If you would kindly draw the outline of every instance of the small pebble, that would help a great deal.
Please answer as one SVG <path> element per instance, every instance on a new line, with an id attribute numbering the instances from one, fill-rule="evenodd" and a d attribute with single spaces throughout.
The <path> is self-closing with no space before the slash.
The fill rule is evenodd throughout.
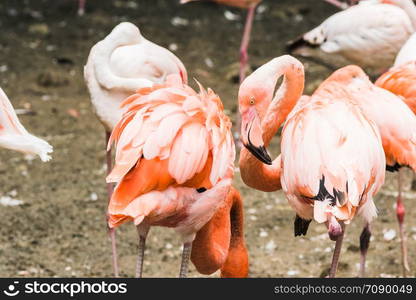
<path id="1" fill-rule="evenodd" d="M 384 239 L 387 241 L 389 241 L 393 240 L 396 236 L 396 231 L 393 229 L 385 230 L 387 229 L 383 230 Z"/>
<path id="2" fill-rule="evenodd" d="M 178 49 L 178 45 L 175 43 L 170 43 L 168 47 L 170 51 L 177 51 Z"/>
<path id="3" fill-rule="evenodd" d="M 177 26 L 185 26 L 189 25 L 189 21 L 187 19 L 179 17 L 175 17 L 171 19 L 171 24 L 176 27 Z"/>

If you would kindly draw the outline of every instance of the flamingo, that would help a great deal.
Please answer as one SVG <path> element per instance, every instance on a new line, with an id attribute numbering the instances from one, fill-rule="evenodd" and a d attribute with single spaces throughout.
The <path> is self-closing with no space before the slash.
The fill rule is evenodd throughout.
<path id="1" fill-rule="evenodd" d="M 396 138 L 400 148 L 391 149 L 391 155 L 395 157 L 404 156 L 396 165 L 397 168 L 392 169 L 398 171 L 398 194 L 396 208 L 397 220 L 398 218 L 402 253 L 403 275 L 406 276 L 406 271 L 409 271 L 409 267 L 407 255 L 406 238 L 404 227 L 404 223 L 405 209 L 402 198 L 402 190 L 400 166 L 410 166 L 415 173 L 416 171 L 416 139 L 414 133 L 416 130 L 416 124 L 414 114 L 416 114 L 416 60 L 405 62 L 415 55 L 405 45 L 405 52 L 400 52 L 398 57 L 401 64 L 392 68 L 378 79 L 375 84 L 379 87 L 387 90 L 397 95 L 396 100 L 398 102 L 397 106 L 406 106 L 399 100 L 403 100 L 409 109 L 403 109 L 407 113 L 397 114 L 397 117 L 403 125 L 400 133 L 403 135 L 403 132 L 407 133 L 408 140 L 403 140 L 406 136 L 392 136 L 391 138 Z M 409 108 L 414 113 L 412 118 Z M 407 42 L 414 43 L 414 39 Z"/>
<path id="2" fill-rule="evenodd" d="M 392 64 L 396 56 L 400 49 L 410 36 L 416 29 L 416 7 L 412 0 L 369 0 L 358 2 L 360 3 L 333 15 L 327 19 L 320 25 L 300 37 L 300 38 L 289 43 L 288 50 L 292 53 L 297 53 L 302 54 L 305 47 L 319 47 L 322 52 L 329 54 L 337 54 L 358 65 L 364 68 L 371 68 L 378 71 L 388 69 Z"/>
<path id="3" fill-rule="evenodd" d="M 179 74 L 185 84 L 187 80 L 187 72 L 182 62 L 172 53 L 168 50 L 155 44 L 143 37 L 139 29 L 133 23 L 123 22 L 116 26 L 107 37 L 93 46 L 90 52 L 87 63 L 84 69 L 84 77 L 88 88 L 95 113 L 105 129 L 106 145 L 112 130 L 121 118 L 123 110 L 120 106 L 121 101 L 134 93 L 138 88 L 149 87 L 156 83 L 163 83 L 168 74 Z M 111 228 L 109 234 L 111 238 L 114 274 L 118 278 L 118 271 L 115 232 Z M 106 157 L 107 169 L 107 175 L 112 167 L 112 158 L 111 151 L 107 151 Z M 113 188 L 112 184 L 107 184 L 108 197 L 111 198 Z"/>
<path id="4" fill-rule="evenodd" d="M 350 101 L 350 91 L 345 86 L 363 73 L 358 67 L 348 66 L 337 71 L 321 84 L 311 97 L 304 97 L 298 101 L 302 94 L 304 85 L 304 73 L 302 64 L 293 57 L 286 55 L 272 60 L 258 69 L 241 84 L 238 97 L 240 114 L 242 118 L 241 134 L 244 147 L 240 154 L 240 170 L 243 181 L 250 186 L 265 191 L 273 191 L 282 188 L 291 207 L 296 211 L 295 228 L 295 235 L 305 235 L 312 219 L 327 226 L 329 237 L 336 242 L 329 277 L 335 276 L 346 226 L 358 212 L 368 223 L 377 215 L 373 197 L 384 182 L 385 166 L 385 157 L 379 132 L 373 121 L 364 115 L 359 106 Z M 284 121 L 281 142 L 281 155 L 272 161 L 266 149 L 275 133 Z M 280 88 L 273 94 L 277 81 L 284 74 L 284 79 Z"/>
<path id="5" fill-rule="evenodd" d="M 199 94 L 184 83 L 182 78 L 176 74 L 171 74 L 164 84 L 156 84 L 149 88 L 141 88 L 133 95 L 123 101 L 122 105 L 126 110 L 122 118 L 115 127 L 109 140 L 108 147 L 114 143 L 116 147 L 115 167 L 107 177 L 107 182 L 118 182 L 108 206 L 108 226 L 114 228 L 131 219 L 137 227 L 139 238 L 139 252 L 136 275 L 141 278 L 146 238 L 151 226 L 162 226 L 174 228 L 180 235 L 184 244 L 179 277 L 186 277 L 188 272 L 188 264 L 191 253 L 192 243 L 197 233 L 227 201 L 233 176 L 235 152 L 231 131 L 231 122 L 224 113 L 220 98 L 210 90 L 206 91 L 201 85 Z"/>
<path id="6" fill-rule="evenodd" d="M 45 141 L 29 133 L 20 122 L 5 92 L 0 87 L 0 145 L 1 147 L 17 151 L 28 154 L 33 154 L 38 155 L 43 162 L 49 161 L 52 158 L 49 154 L 53 152 L 53 147 Z"/>

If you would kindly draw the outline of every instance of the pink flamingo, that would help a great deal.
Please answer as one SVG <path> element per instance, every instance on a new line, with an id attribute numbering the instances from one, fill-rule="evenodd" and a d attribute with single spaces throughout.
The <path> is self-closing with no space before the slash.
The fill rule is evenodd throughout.
<path id="1" fill-rule="evenodd" d="M 384 70 L 390 67 L 400 49 L 410 36 L 416 30 L 416 7 L 412 0 L 381 0 L 377 1 L 361 1 L 360 3 L 333 15 L 327 19 L 320 25 L 303 35 L 298 39 L 290 43 L 288 47 L 289 51 L 303 55 L 304 49 L 310 47 L 320 48 L 321 51 L 328 54 L 337 54 L 362 67 L 368 67 L 377 70 Z"/>
<path id="2" fill-rule="evenodd" d="M 41 160 L 45 162 L 50 160 L 51 158 L 49 154 L 53 152 L 53 147 L 45 141 L 27 132 L 27 131 L 20 122 L 5 92 L 0 87 L 0 145 L 1 147 L 17 151 L 28 154 L 34 154 L 39 156 Z"/>
<path id="3" fill-rule="evenodd" d="M 127 109 L 112 132 L 108 145 L 116 144 L 116 163 L 106 182 L 118 182 L 111 198 L 108 209 L 108 225 L 112 229 L 131 219 L 137 227 L 140 241 L 136 275 L 141 278 L 146 238 L 151 226 L 162 226 L 174 228 L 181 236 L 184 244 L 180 273 L 180 277 L 186 277 L 188 270 L 188 263 L 195 235 L 213 216 L 224 203 L 230 190 L 234 169 L 235 150 L 231 132 L 231 122 L 223 112 L 222 100 L 210 90 L 206 91 L 200 86 L 199 94 L 184 83 L 182 78 L 177 74 L 168 76 L 166 84 L 156 84 L 152 87 L 139 89 L 137 93 L 125 100 L 121 106 Z"/>
<path id="4" fill-rule="evenodd" d="M 92 47 L 84 71 L 85 79 L 96 115 L 105 128 L 107 145 L 111 131 L 121 118 L 124 111 L 120 106 L 121 101 L 134 93 L 138 88 L 149 87 L 156 83 L 163 83 L 169 74 L 179 74 L 185 84 L 187 80 L 187 72 L 181 61 L 170 51 L 151 42 L 142 36 L 138 28 L 131 23 L 125 22 L 116 26 L 106 38 Z M 112 244 L 114 274 L 118 278 L 118 272 L 115 233 L 111 228 L 109 232 Z M 112 167 L 112 157 L 110 149 L 106 154 L 107 170 L 107 175 Z M 107 184 L 108 196 L 110 200 L 113 189 L 112 184 Z"/>
<path id="5" fill-rule="evenodd" d="M 345 86 L 363 73 L 361 69 L 351 66 L 340 69 L 323 82 L 310 98 L 304 97 L 298 103 L 303 91 L 304 73 L 302 64 L 291 56 L 283 56 L 272 60 L 258 69 L 243 82 L 239 91 L 239 106 L 242 119 L 242 140 L 246 149 L 242 149 L 240 155 L 240 168 L 243 181 L 250 186 L 265 191 L 272 191 L 283 188 L 290 205 L 296 212 L 295 235 L 305 235 L 311 219 L 326 224 L 330 238 L 336 241 L 329 277 L 335 277 L 346 224 L 350 223 L 357 212 L 368 222 L 377 215 L 373 197 L 384 181 L 385 158 L 378 129 L 373 122 L 364 115 L 359 107 L 350 101 L 350 92 Z M 281 142 L 281 155 L 272 162 L 266 150 L 272 138 L 284 121 Z M 277 80 L 284 74 L 282 85 L 273 96 Z"/>
<path id="6" fill-rule="evenodd" d="M 407 256 L 406 237 L 404 227 L 404 222 L 405 210 L 402 198 L 402 189 L 400 169 L 401 166 L 410 166 L 416 173 L 416 138 L 414 134 L 416 131 L 416 101 L 416 61 L 410 59 L 416 59 L 415 54 L 415 34 L 412 37 L 400 53 L 396 62 L 398 64 L 385 73 L 376 81 L 376 85 L 393 93 L 398 96 L 391 100 L 391 107 L 385 107 L 389 112 L 389 119 L 396 117 L 401 127 L 396 126 L 392 128 L 390 135 L 386 135 L 386 139 L 391 139 L 395 147 L 385 148 L 386 154 L 392 157 L 392 164 L 396 167 L 389 170 L 400 172 L 398 173 L 398 193 L 396 209 L 397 218 L 399 223 L 399 229 L 401 241 L 403 273 L 406 277 L 406 272 L 410 270 Z M 379 110 L 384 108 L 379 106 L 379 102 L 384 99 L 377 96 L 377 100 L 373 109 Z M 398 111 L 392 117 L 392 111 Z M 380 122 L 385 118 L 380 116 Z M 401 106 L 401 111 L 396 110 Z M 406 109 L 406 104 L 409 109 Z"/>

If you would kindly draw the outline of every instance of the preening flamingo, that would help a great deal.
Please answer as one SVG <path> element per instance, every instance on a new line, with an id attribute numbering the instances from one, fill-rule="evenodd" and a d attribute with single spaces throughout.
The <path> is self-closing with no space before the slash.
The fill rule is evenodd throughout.
<path id="1" fill-rule="evenodd" d="M 406 244 L 406 237 L 403 223 L 405 214 L 405 208 L 402 199 L 402 189 L 400 169 L 401 166 L 410 166 L 416 173 L 416 136 L 415 138 L 416 126 L 415 117 L 412 118 L 407 109 L 402 109 L 408 113 L 401 114 L 397 113 L 396 115 L 398 123 L 403 124 L 401 129 L 401 134 L 407 133 L 407 136 L 393 136 L 390 138 L 396 138 L 397 147 L 393 150 L 391 155 L 397 157 L 403 156 L 404 159 L 399 160 L 394 169 L 398 171 L 398 193 L 396 211 L 399 224 L 399 228 L 401 241 L 403 270 L 404 277 L 409 269 Z M 416 114 L 416 61 L 409 61 L 413 55 L 416 60 L 415 52 L 407 51 L 413 48 L 408 46 L 415 42 L 411 39 L 410 44 L 406 44 L 405 50 L 400 57 L 399 61 L 403 63 L 390 69 L 389 71 L 385 73 L 376 81 L 376 85 L 397 95 L 396 101 L 400 103 L 396 106 L 404 106 L 401 102 L 402 99 L 414 114 Z M 389 112 L 389 118 L 391 118 L 390 111 Z M 386 153 L 390 150 L 387 148 Z M 415 46 L 412 50 L 416 50 Z M 375 102 L 378 102 L 378 98 Z"/>
<path id="2" fill-rule="evenodd" d="M 107 178 L 107 182 L 118 182 L 110 201 L 108 211 L 108 224 L 111 229 L 129 220 L 133 220 L 138 229 L 139 239 L 139 253 L 136 276 L 140 277 L 142 273 L 143 260 L 146 237 L 151 226 L 173 227 L 181 236 L 184 244 L 180 277 L 186 277 L 192 244 L 196 234 L 226 202 L 227 196 L 230 190 L 234 169 L 235 150 L 231 132 L 231 122 L 223 112 L 222 100 L 210 90 L 206 91 L 200 86 L 199 94 L 184 83 L 180 75 L 170 75 L 165 84 L 139 89 L 136 94 L 126 99 L 122 105 L 127 110 L 113 131 L 109 141 L 109 148 L 114 141 L 116 148 L 115 166 Z"/>
<path id="3" fill-rule="evenodd" d="M 346 224 L 350 223 L 356 213 L 360 214 L 368 222 L 377 215 L 373 197 L 384 181 L 385 167 L 385 158 L 379 132 L 374 123 L 363 114 L 359 107 L 350 101 L 351 95 L 345 85 L 363 72 L 357 67 L 350 66 L 339 70 L 329 77 L 310 98 L 304 97 L 301 102 L 297 103 L 303 92 L 304 74 L 302 63 L 290 56 L 283 56 L 272 60 L 258 69 L 243 82 L 239 91 L 239 107 L 242 118 L 242 139 L 246 149 L 242 149 L 240 156 L 240 168 L 243 181 L 249 185 L 261 190 L 272 191 L 282 187 L 291 206 L 296 212 L 295 235 L 306 234 L 309 223 L 312 219 L 326 224 L 330 238 L 337 241 L 329 276 L 334 277 L 336 271 Z M 272 162 L 265 148 L 284 121 L 281 142 L 281 155 Z M 284 79 L 280 88 L 273 94 L 278 78 L 284 75 Z"/>
<path id="4" fill-rule="evenodd" d="M 168 50 L 155 44 L 144 38 L 138 28 L 131 23 L 123 22 L 116 26 L 107 37 L 92 47 L 84 71 L 84 75 L 95 113 L 105 128 L 107 145 L 111 131 L 121 118 L 123 110 L 120 106 L 122 100 L 135 93 L 137 89 L 151 86 L 155 83 L 163 83 L 168 74 L 179 74 L 185 84 L 187 80 L 187 72 L 181 61 L 172 53 Z M 117 258 L 114 230 L 109 230 L 112 243 L 114 274 L 118 276 Z M 107 165 L 107 175 L 110 171 L 112 163 L 111 151 L 107 151 L 106 161 Z M 110 200 L 113 188 L 112 184 L 107 184 L 108 196 Z"/>
<path id="5" fill-rule="evenodd" d="M 50 160 L 52 158 L 49 154 L 53 152 L 53 147 L 45 141 L 29 133 L 20 122 L 5 92 L 0 87 L 0 147 L 6 148 L 28 154 L 34 154 L 39 156 L 41 160 L 45 162 Z"/>
<path id="6" fill-rule="evenodd" d="M 291 52 L 296 54 L 305 55 L 304 48 L 313 47 L 319 47 L 322 52 L 329 54 L 337 54 L 364 68 L 368 67 L 378 71 L 387 69 L 392 65 L 396 56 L 400 49 L 410 36 L 416 29 L 416 7 L 412 0 L 369 0 L 359 2 L 359 4 L 337 13 L 328 18 L 320 25 L 305 34 L 300 38 L 290 43 L 288 48 Z"/>

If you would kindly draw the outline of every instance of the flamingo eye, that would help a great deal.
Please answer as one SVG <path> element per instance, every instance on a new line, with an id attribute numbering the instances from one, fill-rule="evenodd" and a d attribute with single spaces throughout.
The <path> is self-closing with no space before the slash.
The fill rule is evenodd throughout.
<path id="1" fill-rule="evenodd" d="M 250 105 L 254 105 L 255 103 L 255 99 L 252 95 L 252 98 L 251 96 L 249 101 Z"/>

